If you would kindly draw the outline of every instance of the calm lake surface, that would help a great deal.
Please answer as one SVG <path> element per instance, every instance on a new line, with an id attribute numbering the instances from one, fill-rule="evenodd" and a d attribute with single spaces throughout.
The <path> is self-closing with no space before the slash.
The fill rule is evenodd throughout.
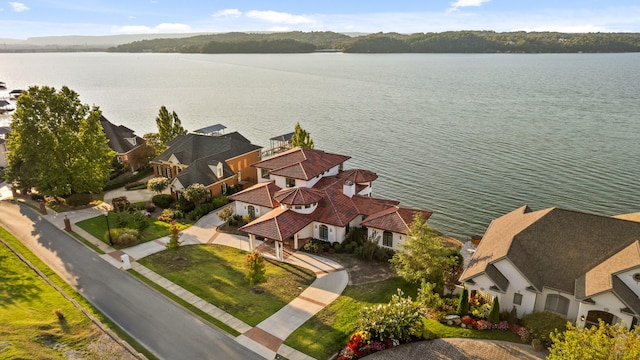
<path id="1" fill-rule="evenodd" d="M 480 54 L 476 55 L 426 54 L 359 55 L 338 53 L 291 55 L 205 55 L 80 53 L 76 54 L 0 54 L 0 81 L 6 82 L 9 90 L 35 85 L 68 86 L 77 92 L 84 103 L 99 106 L 110 121 L 133 128 L 138 135 L 156 131 L 154 119 L 161 105 L 177 112 L 185 128 L 191 131 L 220 122 L 228 127 L 227 132 L 237 130 L 256 144 L 268 146 L 270 137 L 292 131 L 297 120 L 310 132 L 317 148 L 351 156 L 345 167 L 370 169 L 380 176 L 374 184 L 374 196 L 400 200 L 403 205 L 434 211 L 430 224 L 440 231 L 461 239 L 484 232 L 492 219 L 525 204 L 536 210 L 552 206 L 606 215 L 640 211 L 640 54 Z M 9 124 L 10 116 L 0 117 L 1 125 Z"/>

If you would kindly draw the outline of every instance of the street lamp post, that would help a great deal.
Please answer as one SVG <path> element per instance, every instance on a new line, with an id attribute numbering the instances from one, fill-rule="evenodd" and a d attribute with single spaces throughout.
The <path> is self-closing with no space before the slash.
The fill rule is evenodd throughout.
<path id="1" fill-rule="evenodd" d="M 108 243 L 111 247 L 113 245 L 111 236 L 109 222 L 108 218 L 109 212 L 107 211 L 104 212 L 107 227 L 108 239 Z"/>

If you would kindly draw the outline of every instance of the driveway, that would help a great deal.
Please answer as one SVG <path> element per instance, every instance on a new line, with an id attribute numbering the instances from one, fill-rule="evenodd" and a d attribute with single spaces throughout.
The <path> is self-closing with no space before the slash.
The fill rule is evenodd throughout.
<path id="1" fill-rule="evenodd" d="M 455 338 L 447 338 L 404 344 L 398 347 L 374 353 L 363 358 L 367 360 L 394 360 L 417 359 L 460 360 L 532 360 L 545 359 L 547 352 L 535 352 L 530 345 L 518 344 L 504 341 L 482 340 Z"/>
<path id="2" fill-rule="evenodd" d="M 26 206 L 0 201 L 0 224 L 19 239 L 58 274 L 75 288 L 97 308 L 135 338 L 144 346 L 161 359 L 262 359 L 259 355 L 247 349 L 220 331 L 212 327 L 128 274 L 112 266 L 93 252 Z"/>

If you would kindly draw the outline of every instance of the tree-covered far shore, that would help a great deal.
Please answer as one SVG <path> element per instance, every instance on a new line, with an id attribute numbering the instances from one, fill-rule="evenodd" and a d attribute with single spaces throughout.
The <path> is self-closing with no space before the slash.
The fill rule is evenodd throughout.
<path id="1" fill-rule="evenodd" d="M 204 35 L 183 38 L 143 40 L 108 48 L 109 52 L 203 53 L 308 53 L 318 51 L 335 51 L 349 53 L 580 53 L 609 53 L 640 52 L 640 33 L 579 33 L 533 32 L 455 31 L 436 33 L 418 33 L 412 34 L 382 33 L 354 36 L 333 32 L 305 32 L 295 31 L 280 33 L 244 33 L 240 32 Z"/>

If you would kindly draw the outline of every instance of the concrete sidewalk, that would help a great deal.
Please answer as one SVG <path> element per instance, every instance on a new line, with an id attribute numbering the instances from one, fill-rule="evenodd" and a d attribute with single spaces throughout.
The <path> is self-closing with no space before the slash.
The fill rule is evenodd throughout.
<path id="1" fill-rule="evenodd" d="M 64 230 L 64 218 L 69 219 L 73 231 L 104 252 L 100 257 L 117 268 L 123 268 L 122 255 L 128 255 L 133 269 L 151 281 L 241 333 L 235 340 L 239 343 L 267 359 L 274 359 L 278 354 L 292 360 L 307 360 L 314 359 L 283 344 L 284 340 L 301 325 L 337 298 L 348 284 L 348 275 L 341 265 L 331 260 L 301 252 L 297 252 L 287 258 L 284 262 L 309 269 L 317 275 L 316 280 L 295 299 L 280 310 L 256 326 L 252 327 L 168 280 L 136 262 L 140 258 L 166 250 L 167 236 L 128 248 L 116 250 L 74 224 L 80 221 L 102 215 L 106 210 L 110 209 L 110 205 L 104 203 L 96 207 L 62 213 L 48 209 L 44 218 L 58 227 Z M 219 210 L 203 217 L 195 224 L 183 231 L 179 240 L 183 245 L 204 244 L 217 244 L 250 251 L 248 238 L 241 236 L 217 232 L 217 227 L 223 223 L 218 216 Z M 262 241 L 256 241 L 255 246 L 261 245 Z"/>

